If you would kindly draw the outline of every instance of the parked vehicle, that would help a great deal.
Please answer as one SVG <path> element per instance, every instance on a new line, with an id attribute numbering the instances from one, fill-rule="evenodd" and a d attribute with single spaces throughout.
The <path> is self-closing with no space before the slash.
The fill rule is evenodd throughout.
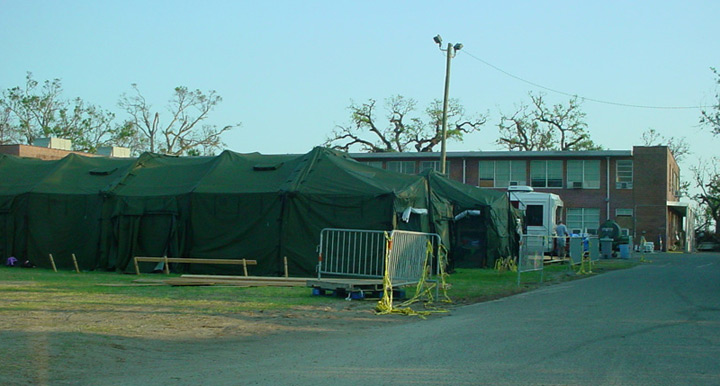
<path id="1" fill-rule="evenodd" d="M 542 243 L 542 245 L 536 245 L 533 249 L 538 250 L 541 248 L 546 253 L 554 251 L 554 242 L 552 236 L 555 236 L 555 228 L 557 224 L 557 219 L 561 217 L 563 206 L 563 202 L 557 194 L 549 193 L 535 192 L 533 188 L 528 186 L 510 186 L 508 189 L 509 198 L 513 206 L 523 211 L 525 215 L 524 233 L 530 236 L 542 236 L 544 237 L 529 238 L 527 242 L 538 243 Z"/>

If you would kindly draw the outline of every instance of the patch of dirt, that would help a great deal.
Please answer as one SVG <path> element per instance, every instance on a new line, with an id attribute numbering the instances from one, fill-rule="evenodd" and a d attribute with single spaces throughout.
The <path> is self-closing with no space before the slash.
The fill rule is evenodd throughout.
<path id="1" fill-rule="evenodd" d="M 54 307 L 47 309 L 18 310 L 13 307 L 0 307 L 0 330 L 35 333 L 39 332 L 60 333 L 86 333 L 125 337 L 176 340 L 186 340 L 241 336 L 254 336 L 293 331 L 331 331 L 348 328 L 361 329 L 384 324 L 401 322 L 407 318 L 375 315 L 373 309 L 377 302 L 373 300 L 347 302 L 333 301 L 324 306 L 309 306 L 278 310 L 264 310 L 216 314 L 205 314 L 196 312 L 184 312 L 178 309 L 149 306 L 126 306 L 115 304 L 97 304 L 72 307 Z M 48 292 L 46 302 L 52 303 L 54 294 Z M 0 303 L 14 301 L 6 299 Z M 62 296 L 56 299 L 60 304 Z"/>
<path id="2" fill-rule="evenodd" d="M 125 379 L 128 373 L 145 375 L 151 369 L 157 358 L 175 358 L 186 366 L 204 367 L 198 358 L 205 358 L 217 352 L 229 352 L 252 360 L 253 347 L 263 347 L 291 340 L 315 339 L 332 333 L 351 334 L 374 327 L 414 322 L 420 318 L 397 315 L 377 315 L 373 312 L 378 300 L 373 299 L 348 301 L 332 298 L 319 305 L 295 307 L 291 309 L 280 309 L 217 313 L 211 314 L 198 307 L 183 308 L 177 305 L 125 304 L 120 296 L 93 294 L 93 301 L 84 301 L 77 296 L 61 292 L 27 292 L 17 289 L 30 283 L 3 283 L 3 287 L 13 286 L 0 297 L 0 346 L 5 357 L 9 359 L 0 372 L 0 385 L 118 384 L 111 379 Z M 134 384 L 170 384 L 171 378 L 164 379 L 162 383 L 138 381 Z M 167 368 L 154 369 L 171 376 Z"/>

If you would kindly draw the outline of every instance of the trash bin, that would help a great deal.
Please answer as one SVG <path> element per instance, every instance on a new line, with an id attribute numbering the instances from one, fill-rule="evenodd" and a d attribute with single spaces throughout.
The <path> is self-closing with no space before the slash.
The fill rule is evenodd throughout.
<path id="1" fill-rule="evenodd" d="M 600 245 L 601 255 L 603 259 L 608 259 L 612 257 L 612 249 L 613 239 L 611 238 L 601 238 L 600 241 Z"/>
<path id="2" fill-rule="evenodd" d="M 619 245 L 620 257 L 622 259 L 629 259 L 630 257 L 630 248 L 629 244 L 621 244 Z"/>

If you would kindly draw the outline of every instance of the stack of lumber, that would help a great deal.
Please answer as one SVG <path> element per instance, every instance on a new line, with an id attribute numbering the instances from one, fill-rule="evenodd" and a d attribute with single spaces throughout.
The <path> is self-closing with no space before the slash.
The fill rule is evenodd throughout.
<path id="1" fill-rule="evenodd" d="M 254 287 L 268 286 L 277 287 L 304 287 L 310 278 L 280 277 L 239 276 L 215 275 L 191 275 L 189 274 L 176 278 L 164 280 L 165 284 L 176 286 L 205 286 L 218 285 L 231 286 Z"/>

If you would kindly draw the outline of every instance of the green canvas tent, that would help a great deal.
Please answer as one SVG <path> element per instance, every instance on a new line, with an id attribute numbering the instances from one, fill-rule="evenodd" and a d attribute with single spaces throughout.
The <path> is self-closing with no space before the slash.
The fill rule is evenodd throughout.
<path id="1" fill-rule="evenodd" d="M 422 175 L 427 179 L 430 191 L 432 220 L 435 230 L 449 249 L 449 259 L 452 267 L 492 267 L 497 259 L 517 255 L 517 246 L 519 242 L 516 225 L 517 215 L 510 204 L 507 195 L 503 192 L 475 187 L 452 180 L 432 170 L 427 170 Z"/>
<path id="2" fill-rule="evenodd" d="M 135 256 L 153 256 L 186 257 L 185 252 L 190 214 L 190 196 L 200 180 L 212 169 L 217 161 L 217 157 L 176 157 L 149 153 L 145 153 L 140 156 L 126 175 L 108 194 L 104 207 L 103 219 L 106 225 L 107 235 L 103 241 L 106 253 L 101 257 L 101 264 L 109 269 L 127 270 L 132 268 L 131 260 Z"/>
<path id="3" fill-rule="evenodd" d="M 97 258 L 100 254 L 101 214 L 103 202 L 103 191 L 115 185 L 132 164 L 133 160 L 83 156 L 71 154 L 60 160 L 44 161 L 7 156 L 0 159 L 0 226 L 0 256 L 5 257 L 12 255 L 21 260 L 29 259 L 39 266 L 50 266 L 48 254 L 52 253 L 56 258 L 56 264 L 61 268 L 73 268 L 71 254 L 75 254 L 81 269 L 93 269 L 97 268 Z"/>
<path id="4" fill-rule="evenodd" d="M 27 195 L 34 187 L 38 183 L 56 167 L 57 162 L 51 162 L 34 159 L 24 159 L 13 156 L 0 154 L 0 258 L 4 259 L 13 256 L 22 261 L 28 258 L 26 233 L 27 227 L 26 221 Z"/>
<path id="5" fill-rule="evenodd" d="M 386 230 L 406 227 L 416 230 L 427 230 L 429 225 L 427 217 L 414 216 L 408 224 L 398 220 L 398 214 L 408 207 L 427 208 L 427 193 L 424 181 L 419 177 L 389 172 L 359 163 L 342 153 L 319 147 L 304 155 L 280 155 L 270 156 L 225 152 L 219 156 L 217 166 L 202 179 L 192 194 L 191 230 L 188 253 L 194 257 L 224 256 L 238 258 L 244 257 L 258 260 L 258 265 L 253 271 L 267 276 L 283 273 L 283 258 L 287 257 L 290 275 L 314 275 L 320 234 L 322 228 L 340 228 Z"/>
<path id="6" fill-rule="evenodd" d="M 107 194 L 103 218 L 112 230 L 106 239 L 108 255 L 101 260 L 107 267 L 128 271 L 133 256 L 157 256 L 232 259 L 243 258 L 257 260 L 258 265 L 251 270 L 256 275 L 277 275 L 284 271 L 283 258 L 287 258 L 289 271 L 292 275 L 314 275 L 317 259 L 317 247 L 321 230 L 329 227 L 361 229 L 388 230 L 399 228 L 427 230 L 430 224 L 427 217 L 413 216 L 408 224 L 396 219 L 408 207 L 427 208 L 428 197 L 425 183 L 422 178 L 380 170 L 357 162 L 341 153 L 318 147 L 303 155 L 276 155 L 242 154 L 226 151 L 215 157 L 172 157 L 153 154 L 143 154 L 121 182 Z M 196 273 L 214 273 L 239 274 L 242 268 L 230 266 L 194 265 L 189 268 Z M 150 268 L 149 264 L 142 267 L 145 271 Z"/>
<path id="7" fill-rule="evenodd" d="M 356 162 L 346 154 L 323 148 L 316 148 L 304 155 L 280 155 L 242 154 L 226 151 L 215 157 L 175 157 L 146 153 L 135 159 L 113 159 L 72 155 L 58 161 L 45 161 L 0 155 L 0 258 L 12 255 L 47 267 L 47 253 L 58 255 L 61 268 L 70 265 L 69 254 L 75 253 L 83 269 L 132 269 L 132 256 L 158 256 L 233 259 L 244 258 L 258 260 L 252 274 L 275 275 L 283 272 L 283 257 L 287 258 L 291 275 L 315 275 L 320 232 L 324 228 L 431 231 L 430 215 L 412 214 L 407 222 L 400 215 L 409 208 L 431 209 L 435 227 L 447 241 L 452 231 L 446 220 L 464 208 L 488 207 L 489 257 L 503 256 L 507 249 L 501 240 L 507 232 L 502 223 L 501 201 L 496 195 L 453 182 L 432 173 L 424 177 L 391 172 Z M 240 273 L 240 267 L 204 265 L 178 268 L 200 273 Z M 152 269 L 148 263 L 142 270 Z"/>

